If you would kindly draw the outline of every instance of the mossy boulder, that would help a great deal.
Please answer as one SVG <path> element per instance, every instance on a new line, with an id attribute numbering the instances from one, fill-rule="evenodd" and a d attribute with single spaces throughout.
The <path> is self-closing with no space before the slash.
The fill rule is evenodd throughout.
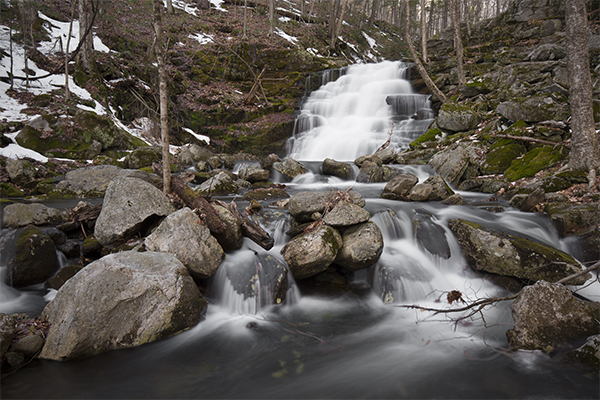
<path id="1" fill-rule="evenodd" d="M 81 136 L 90 141 L 94 140 L 98 142 L 102 145 L 102 150 L 116 147 L 124 149 L 133 149 L 140 146 L 146 146 L 145 142 L 117 128 L 108 116 L 102 116 L 92 112 L 79 110 L 74 118 L 75 123 L 80 127 Z"/>
<path id="2" fill-rule="evenodd" d="M 42 231 L 32 225 L 17 230 L 15 253 L 15 258 L 9 262 L 10 268 L 10 282 L 13 287 L 24 287 L 42 283 L 54 275 L 58 266 L 54 241 Z"/>
<path id="3" fill-rule="evenodd" d="M 446 103 L 440 108 L 437 120 L 437 124 L 440 129 L 455 132 L 469 131 L 476 128 L 479 122 L 479 117 L 470 107 L 454 103 Z"/>
<path id="4" fill-rule="evenodd" d="M 496 111 L 509 120 L 514 121 L 522 120 L 531 123 L 549 120 L 564 120 L 568 118 L 570 114 L 569 106 L 555 101 L 553 97 L 546 95 L 535 95 L 519 99 L 515 99 L 501 103 L 497 106 Z"/>
<path id="5" fill-rule="evenodd" d="M 162 160 L 162 149 L 159 147 L 139 147 L 134 150 L 128 155 L 126 156 L 125 160 L 127 164 L 130 169 L 137 169 L 150 166 L 154 163 Z"/>
<path id="6" fill-rule="evenodd" d="M 211 195 L 224 195 L 235 194 L 238 192 L 239 188 L 232 177 L 228 173 L 224 171 L 220 171 L 220 172 L 206 181 L 201 184 L 196 190 L 200 194 L 204 196 Z"/>
<path id="7" fill-rule="evenodd" d="M 568 203 L 555 202 L 547 204 L 544 210 L 549 216 L 560 235 L 567 235 L 581 229 L 596 225 L 600 225 L 600 210 L 597 204 L 592 203 L 588 204 L 574 204 Z"/>
<path id="8" fill-rule="evenodd" d="M 525 153 L 526 151 L 525 147 L 517 143 L 512 142 L 500 147 L 497 147 L 491 150 L 486 154 L 484 163 L 481 167 L 481 172 L 486 175 L 493 174 L 502 174 L 508 169 L 513 161 Z"/>
<path id="9" fill-rule="evenodd" d="M 532 177 L 538 172 L 551 166 L 562 160 L 567 156 L 568 152 L 566 148 L 562 146 L 556 146 L 552 147 L 546 146 L 542 146 L 534 149 L 525 154 L 522 158 L 516 159 L 512 162 L 510 166 L 505 172 L 505 176 L 508 180 L 513 181 L 526 177 Z"/>
<path id="10" fill-rule="evenodd" d="M 10 183 L 9 183 L 4 182 L 0 183 L 0 198 L 13 197 L 21 197 L 25 195 L 25 193 Z"/>
<path id="11" fill-rule="evenodd" d="M 99 142 L 92 140 L 91 137 L 79 137 L 58 132 L 52 134 L 47 136 L 41 131 L 29 126 L 25 126 L 17 135 L 15 139 L 20 146 L 36 151 L 48 157 L 55 157 L 75 159 L 92 159 L 100 153 L 101 149 Z"/>

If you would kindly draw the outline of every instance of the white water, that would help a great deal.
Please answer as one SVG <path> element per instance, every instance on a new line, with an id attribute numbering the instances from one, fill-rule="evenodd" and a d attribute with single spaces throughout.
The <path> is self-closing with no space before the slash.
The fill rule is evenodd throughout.
<path id="1" fill-rule="evenodd" d="M 387 61 L 377 64 L 361 64 L 348 67 L 337 80 L 328 82 L 310 95 L 303 106 L 296 124 L 296 133 L 291 143 L 290 157 L 299 160 L 312 160 L 321 161 L 328 157 L 338 160 L 353 160 L 360 156 L 372 153 L 391 137 L 391 146 L 397 149 L 403 149 L 430 125 L 433 119 L 417 120 L 410 118 L 422 109 L 430 110 L 428 96 L 414 94 L 407 78 L 408 64 Z"/>

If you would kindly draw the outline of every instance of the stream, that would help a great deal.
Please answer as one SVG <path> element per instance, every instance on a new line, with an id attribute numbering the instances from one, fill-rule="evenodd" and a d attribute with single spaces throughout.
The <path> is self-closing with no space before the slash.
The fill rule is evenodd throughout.
<path id="1" fill-rule="evenodd" d="M 414 94 L 407 79 L 408 67 L 401 62 L 385 62 L 377 64 L 359 65 L 310 77 L 320 88 L 307 96 L 297 121 L 294 137 L 290 139 L 288 155 L 302 162 L 311 171 L 290 181 L 274 171 L 272 181 L 287 184 L 289 195 L 305 191 L 345 190 L 351 187 L 362 194 L 372 218 L 382 231 L 385 246 L 378 264 L 353 274 L 352 291 L 323 291 L 290 278 L 286 301 L 279 305 L 269 305 L 271 299 L 246 297 L 236 291 L 235 277 L 252 275 L 272 257 L 281 261 L 280 249 L 290 238 L 284 233 L 290 228 L 288 211 L 263 205 L 259 221 L 275 240 L 275 246 L 268 252 L 246 238 L 242 248 L 229 254 L 209 284 L 207 317 L 195 327 L 171 338 L 134 348 L 112 351 L 92 357 L 64 362 L 37 360 L 1 380 L 1 398 L 130 398 L 261 399 L 448 398 L 471 399 L 541 398 L 597 399 L 600 395 L 597 377 L 539 351 L 508 351 L 505 332 L 513 326 L 509 301 L 485 308 L 483 314 L 458 322 L 455 315 L 429 313 L 397 306 L 409 304 L 439 308 L 460 307 L 445 302 L 445 293 L 457 289 L 467 301 L 490 296 L 503 296 L 509 292 L 470 270 L 447 223 L 450 218 L 462 218 L 554 246 L 577 257 L 578 243 L 559 237 L 551 222 L 541 214 L 521 212 L 510 207 L 505 200 L 493 200 L 485 193 L 461 192 L 466 204 L 459 206 L 386 200 L 379 196 L 386 183 L 358 183 L 320 174 L 321 161 L 327 157 L 353 164 L 355 158 L 373 152 L 389 138 L 392 146 L 400 152 L 433 122 L 428 96 Z M 17 290 L 0 283 L 0 312 L 41 312 L 47 291 L 40 287 Z M 443 244 L 450 250 L 450 258 L 441 257 L 423 247 L 416 237 L 412 220 L 419 217 L 444 232 Z M 420 183 L 436 172 L 427 166 L 392 165 L 418 176 Z M 586 287 L 580 294 L 599 302 L 599 286 Z M 238 202 L 240 209 L 248 203 Z"/>

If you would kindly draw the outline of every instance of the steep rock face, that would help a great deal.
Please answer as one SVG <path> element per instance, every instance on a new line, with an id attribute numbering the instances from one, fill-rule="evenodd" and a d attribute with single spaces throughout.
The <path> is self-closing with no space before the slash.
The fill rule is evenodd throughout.
<path id="1" fill-rule="evenodd" d="M 109 184 L 106 193 L 102 210 L 96 222 L 94 234 L 99 243 L 105 246 L 123 238 L 139 229 L 150 216 L 166 216 L 173 212 L 174 208 L 165 194 L 147 182 L 133 178 L 124 178 L 118 177 Z"/>
<path id="2" fill-rule="evenodd" d="M 210 233 L 208 228 L 191 209 L 186 207 L 169 215 L 152 234 L 145 239 L 146 248 L 151 251 L 160 251 L 170 253 L 183 263 L 192 276 L 205 279 L 213 276 L 225 255 L 222 248 L 214 237 Z"/>
<path id="3" fill-rule="evenodd" d="M 564 3 L 560 0 L 517 0 L 514 4 L 514 19 L 520 22 L 524 21 L 539 20 L 564 16 Z"/>
<path id="4" fill-rule="evenodd" d="M 197 324 L 206 310 L 207 304 L 184 266 L 173 256 L 167 253 L 145 252 L 122 252 L 106 256 L 88 265 L 61 287 L 53 301 L 48 304 L 41 315 L 53 324 L 39 358 L 64 360 L 79 356 L 91 355 L 113 349 L 136 346 L 170 336 Z"/>
<path id="5" fill-rule="evenodd" d="M 535 285 L 524 287 L 511 306 L 512 315 L 515 322 L 514 328 L 506 332 L 510 347 L 529 350 L 547 349 L 592 335 L 597 333 L 600 325 L 597 321 L 600 316 L 600 303 L 582 301 L 574 297 L 569 289 L 560 284 L 552 284 L 545 281 L 538 281 Z"/>
<path id="6" fill-rule="evenodd" d="M 329 265 L 333 263 L 342 244 L 342 238 L 337 230 L 329 226 L 322 226 L 313 231 L 297 236 L 292 239 L 282 248 L 281 252 L 295 279 L 302 279 L 310 277 L 326 270 Z"/>
<path id="7" fill-rule="evenodd" d="M 477 224 L 457 219 L 449 220 L 449 227 L 455 234 L 468 263 L 472 268 L 500 275 L 509 276 L 531 281 L 544 280 L 555 282 L 567 276 L 581 271 L 581 267 L 573 257 L 559 250 L 530 240 L 505 233 L 497 232 Z M 569 284 L 578 285 L 583 284 L 591 276 L 589 274 L 573 279 Z"/>

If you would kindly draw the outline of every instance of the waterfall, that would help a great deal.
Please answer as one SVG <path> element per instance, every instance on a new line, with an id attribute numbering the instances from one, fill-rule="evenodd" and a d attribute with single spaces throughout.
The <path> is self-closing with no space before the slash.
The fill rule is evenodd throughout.
<path id="1" fill-rule="evenodd" d="M 319 89 L 311 93 L 304 103 L 296 122 L 295 133 L 288 146 L 290 150 L 290 157 L 300 160 L 312 160 L 321 161 L 326 158 L 349 161 L 363 155 L 372 153 L 391 137 L 391 146 L 399 150 L 407 148 L 409 143 L 426 131 L 433 120 L 433 116 L 428 95 L 415 94 L 407 77 L 409 64 L 388 61 L 377 64 L 361 64 L 348 67 L 335 80 L 331 80 L 331 74 L 324 75 L 323 84 Z M 309 78 L 306 87 L 312 87 L 314 78 Z"/>

